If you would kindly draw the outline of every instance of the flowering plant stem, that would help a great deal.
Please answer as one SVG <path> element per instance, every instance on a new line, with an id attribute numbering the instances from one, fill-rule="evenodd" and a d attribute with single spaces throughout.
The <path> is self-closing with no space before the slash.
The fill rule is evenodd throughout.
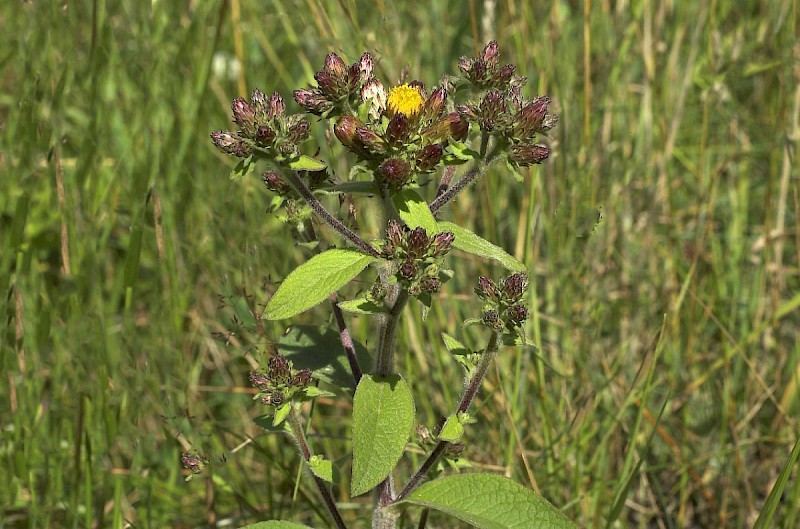
<path id="1" fill-rule="evenodd" d="M 492 332 L 488 344 L 477 365 L 468 383 L 455 414 L 465 413 L 469 408 L 488 371 L 489 367 L 495 358 L 498 348 L 499 336 L 497 332 Z M 437 445 L 410 480 L 406 486 L 397 497 L 395 502 L 403 500 L 418 486 L 427 473 L 436 463 L 450 443 L 442 440 Z"/>
<path id="2" fill-rule="evenodd" d="M 301 417 L 293 405 L 288 415 L 287 420 L 300 453 L 307 465 L 313 455 L 304 432 Z M 346 529 L 346 526 L 341 516 L 331 493 L 325 481 L 313 474 L 312 475 L 325 504 L 334 520 L 335 524 L 338 529 Z"/>

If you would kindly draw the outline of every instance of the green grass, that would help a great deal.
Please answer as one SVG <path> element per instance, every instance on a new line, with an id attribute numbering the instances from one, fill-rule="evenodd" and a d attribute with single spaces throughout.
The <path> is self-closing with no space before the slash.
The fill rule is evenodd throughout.
<path id="1" fill-rule="evenodd" d="M 467 432 L 467 452 L 475 465 L 501 472 L 539 491 L 585 527 L 752 527 L 792 527 L 800 514 L 800 481 L 796 476 L 800 359 L 800 190 L 797 170 L 800 106 L 795 1 L 655 2 L 587 2 L 419 2 L 348 1 L 116 2 L 87 2 L 3 2 L 0 11 L 0 243 L 1 331 L 0 527 L 186 527 L 284 517 L 322 528 L 327 523 L 312 485 L 302 477 L 291 443 L 260 431 L 250 420 L 260 412 L 243 390 L 252 364 L 284 330 L 282 321 L 255 333 L 233 324 L 248 303 L 261 304 L 302 257 L 265 209 L 270 197 L 255 178 L 235 183 L 226 178 L 233 162 L 214 151 L 207 134 L 229 125 L 229 100 L 256 87 L 285 94 L 308 83 L 330 49 L 353 60 L 367 49 L 380 58 L 378 73 L 396 83 L 403 68 L 429 85 L 495 37 L 505 57 L 530 78 L 527 95 L 550 94 L 562 119 L 553 134 L 556 155 L 519 185 L 501 171 L 490 174 L 444 214 L 522 258 L 533 272 L 535 309 L 528 330 L 541 349 L 538 356 L 507 350 L 474 407 L 479 423 Z M 462 382 L 438 335 L 445 330 L 478 347 L 482 335 L 458 328 L 479 309 L 468 295 L 478 273 L 498 273 L 485 262 L 458 260 L 459 272 L 425 322 L 409 310 L 398 363 L 414 391 L 421 420 L 430 426 L 452 410 Z M 347 403 L 327 401 L 315 408 L 312 443 L 335 460 L 347 454 Z M 189 443 L 211 458 L 209 472 L 186 484 L 178 458 Z M 368 527 L 369 499 L 348 499 L 345 489 L 335 492 L 352 527 Z M 240 76 L 214 73 L 214 56 L 240 59 Z M 352 320 L 353 334 L 372 343 L 365 319 Z M 318 309 L 301 319 L 324 324 L 329 315 Z M 432 515 L 429 527 L 453 526 Z"/>

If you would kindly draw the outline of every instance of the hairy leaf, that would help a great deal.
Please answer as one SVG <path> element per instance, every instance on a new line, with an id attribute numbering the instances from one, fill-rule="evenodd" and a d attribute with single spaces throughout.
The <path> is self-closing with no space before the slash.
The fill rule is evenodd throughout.
<path id="1" fill-rule="evenodd" d="M 439 230 L 453 232 L 455 236 L 453 243 L 453 247 L 471 254 L 481 257 L 493 260 L 510 270 L 516 272 L 527 272 L 527 267 L 501 248 L 487 241 L 473 232 L 456 224 L 449 222 L 438 222 Z"/>

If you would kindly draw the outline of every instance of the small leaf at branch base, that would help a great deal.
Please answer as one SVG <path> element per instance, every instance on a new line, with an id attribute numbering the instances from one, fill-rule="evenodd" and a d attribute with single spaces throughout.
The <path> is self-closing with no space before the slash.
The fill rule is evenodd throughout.
<path id="1" fill-rule="evenodd" d="M 371 300 L 365 297 L 362 297 L 337 303 L 340 309 L 346 312 L 355 314 L 368 315 L 386 313 L 387 311 L 386 307 L 378 304 Z"/>
<path id="2" fill-rule="evenodd" d="M 230 174 L 230 179 L 235 181 L 239 179 L 252 173 L 255 168 L 255 157 L 251 155 L 246 158 L 242 159 L 235 167 Z"/>
<path id="3" fill-rule="evenodd" d="M 308 462 L 309 468 L 314 475 L 329 483 L 333 483 L 337 481 L 335 475 L 336 472 L 330 460 L 326 460 L 322 455 L 313 455 Z"/>
<path id="4" fill-rule="evenodd" d="M 409 503 L 435 509 L 449 514 L 480 529 L 578 529 L 577 525 L 571 521 L 560 511 L 541 496 L 504 477 L 490 474 L 476 473 L 455 475 L 433 480 L 421 486 L 400 503 Z"/>
<path id="5" fill-rule="evenodd" d="M 447 419 L 440 432 L 438 438 L 443 441 L 453 442 L 459 440 L 462 436 L 464 432 L 464 428 L 461 422 L 456 415 L 450 415 Z"/>
<path id="6" fill-rule="evenodd" d="M 331 249 L 315 256 L 295 269 L 283 282 L 268 303 L 264 317 L 270 320 L 287 319 L 316 305 L 353 279 L 375 258 L 355 250 L 343 249 Z"/>
<path id="7" fill-rule="evenodd" d="M 388 476 L 402 456 L 414 422 L 414 404 L 409 388 L 400 375 L 383 376 L 365 375 L 361 379 L 356 390 L 353 407 L 353 457 L 351 491 L 351 496 L 358 496 L 371 490 Z"/>

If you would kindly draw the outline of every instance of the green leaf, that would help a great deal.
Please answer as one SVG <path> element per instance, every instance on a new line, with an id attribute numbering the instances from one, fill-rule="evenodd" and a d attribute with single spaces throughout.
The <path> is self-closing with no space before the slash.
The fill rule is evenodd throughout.
<path id="1" fill-rule="evenodd" d="M 438 437 L 440 440 L 452 442 L 460 439 L 464 433 L 464 429 L 463 425 L 456 415 L 450 415 L 447 419 L 440 432 Z"/>
<path id="2" fill-rule="evenodd" d="M 313 455 L 308 462 L 309 468 L 314 475 L 329 483 L 334 483 L 334 469 L 331 461 L 324 458 L 324 456 L 318 455 Z"/>
<path id="3" fill-rule="evenodd" d="M 295 269 L 283 282 L 270 300 L 266 308 L 265 318 L 271 320 L 285 319 L 300 313 L 316 305 L 353 279 L 375 258 L 355 250 L 343 249 L 331 249 L 315 256 Z"/>
<path id="4" fill-rule="evenodd" d="M 276 409 L 273 420 L 272 424 L 276 427 L 283 423 L 286 418 L 289 414 L 291 410 L 292 404 L 291 402 L 286 402 Z"/>
<path id="5" fill-rule="evenodd" d="M 368 492 L 388 476 L 402 456 L 414 422 L 414 403 L 407 384 L 398 374 L 385 377 L 365 374 L 360 380 L 354 397 L 353 414 L 353 456 L 351 490 L 351 495 L 357 496 Z"/>
<path id="6" fill-rule="evenodd" d="M 239 529 L 314 529 L 308 526 L 292 522 L 276 520 L 266 521 L 240 527 Z"/>
<path id="7" fill-rule="evenodd" d="M 446 347 L 451 354 L 456 355 L 465 355 L 470 353 L 469 349 L 455 338 L 444 332 L 442 334 L 443 341 Z"/>
<path id="8" fill-rule="evenodd" d="M 349 362 L 343 348 L 338 331 L 325 326 L 321 327 L 310 325 L 291 326 L 278 342 L 277 346 L 280 353 L 291 361 L 294 369 L 310 369 L 315 378 L 342 389 L 349 393 L 354 389 L 355 385 Z M 360 343 L 354 340 L 354 345 L 359 363 L 364 370 L 373 364 L 367 349 Z"/>
<path id="9" fill-rule="evenodd" d="M 397 209 L 400 217 L 412 230 L 417 227 L 421 227 L 425 229 L 428 235 L 439 233 L 441 231 L 436 221 L 427 204 L 417 192 L 411 189 L 405 189 L 391 197 Z"/>
<path id="10" fill-rule="evenodd" d="M 524 182 L 524 176 L 521 174 L 517 165 L 507 160 L 506 161 L 506 166 L 508 170 L 512 175 L 515 179 L 518 184 Z"/>
<path id="11" fill-rule="evenodd" d="M 301 155 L 300 157 L 289 162 L 289 167 L 296 171 L 320 171 L 326 168 L 328 166 L 323 162 L 305 155 Z"/>
<path id="12" fill-rule="evenodd" d="M 246 158 L 242 159 L 235 167 L 232 171 L 230 175 L 230 179 L 235 181 L 243 177 L 247 176 L 254 171 L 255 167 L 255 157 L 252 155 Z"/>
<path id="13" fill-rule="evenodd" d="M 434 480 L 424 484 L 399 503 L 409 503 L 435 509 L 449 514 L 480 529 L 575 529 L 579 527 L 545 499 L 534 492 L 502 476 L 476 473 L 454 475 Z"/>
<path id="14" fill-rule="evenodd" d="M 473 232 L 456 224 L 449 222 L 438 222 L 439 230 L 453 232 L 455 236 L 453 243 L 454 247 L 462 251 L 485 258 L 493 260 L 497 262 L 509 270 L 516 272 L 526 272 L 527 269 L 525 265 L 506 252 L 501 248 L 487 241 Z"/>
<path id="15" fill-rule="evenodd" d="M 254 424 L 263 429 L 270 432 L 275 433 L 287 433 L 291 434 L 291 430 L 289 425 L 285 422 L 277 426 L 273 424 L 273 415 L 269 414 L 264 415 L 260 416 L 253 419 Z"/>
<path id="16" fill-rule="evenodd" d="M 385 313 L 387 312 L 386 307 L 378 304 L 366 297 L 361 297 L 356 299 L 340 302 L 338 304 L 343 311 L 355 314 L 367 315 Z"/>
<path id="17" fill-rule="evenodd" d="M 469 148 L 467 144 L 451 140 L 449 143 L 449 152 L 457 159 L 464 162 L 470 161 L 479 158 L 480 154 L 476 151 Z"/>
<path id="18" fill-rule="evenodd" d="M 779 505 L 784 502 L 783 496 L 786 486 L 800 455 L 800 439 L 798 439 L 789 455 L 783 468 L 779 474 L 774 484 L 754 525 L 754 529 L 761 529 L 767 527 L 772 527 L 773 519 Z"/>

